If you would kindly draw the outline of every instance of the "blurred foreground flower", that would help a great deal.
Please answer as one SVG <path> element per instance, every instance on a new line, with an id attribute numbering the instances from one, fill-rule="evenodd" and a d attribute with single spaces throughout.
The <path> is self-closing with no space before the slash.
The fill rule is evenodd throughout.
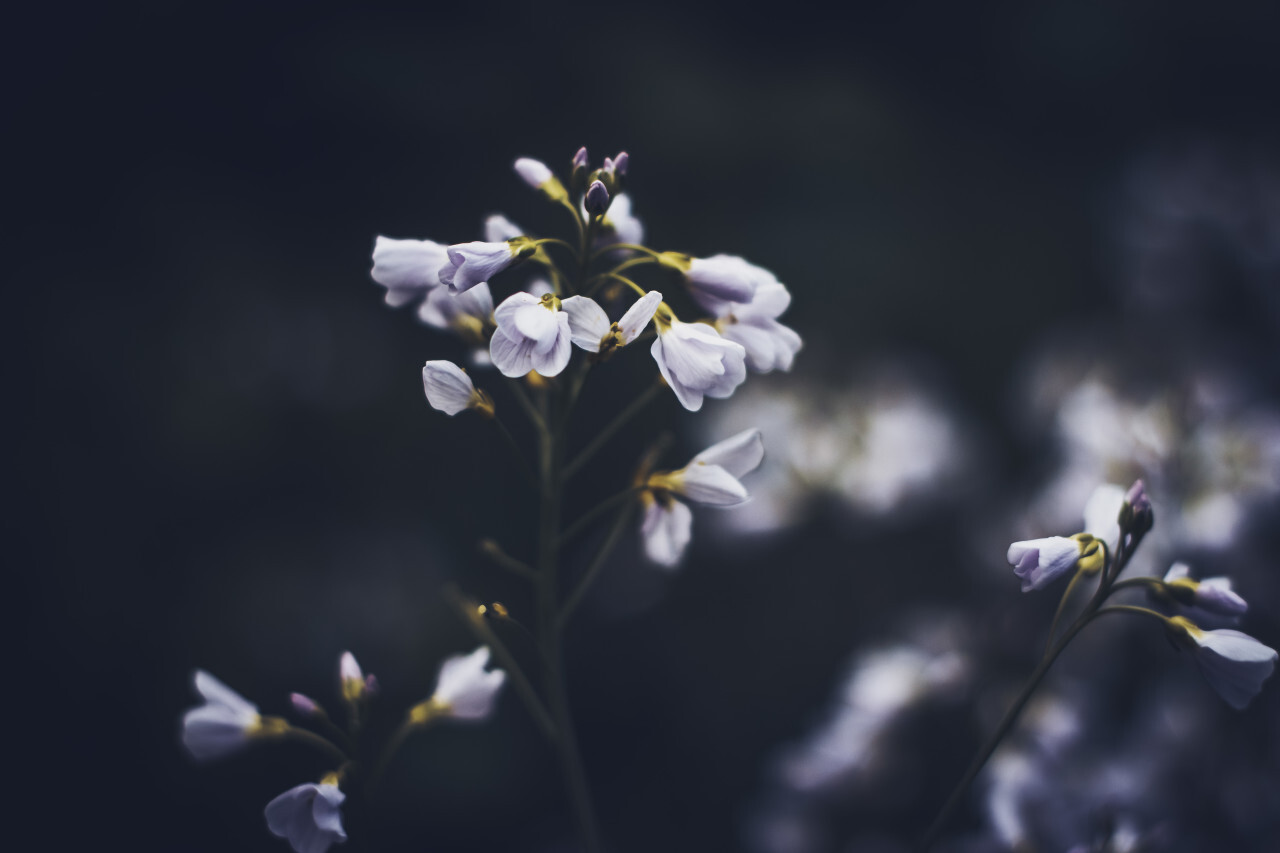
<path id="1" fill-rule="evenodd" d="M 256 707 L 204 670 L 194 672 L 194 687 L 206 703 L 187 711 L 182 720 L 182 742 L 192 756 L 199 760 L 216 759 L 235 752 L 246 746 L 251 737 L 268 733 L 274 726 L 266 726 Z"/>
<path id="2" fill-rule="evenodd" d="M 297 853 L 326 853 L 332 844 L 346 842 L 347 836 L 342 825 L 340 807 L 346 798 L 338 787 L 336 777 L 331 774 L 330 779 L 319 784 L 303 784 L 286 791 L 267 804 L 265 812 L 268 828 L 276 836 L 287 839 Z"/>

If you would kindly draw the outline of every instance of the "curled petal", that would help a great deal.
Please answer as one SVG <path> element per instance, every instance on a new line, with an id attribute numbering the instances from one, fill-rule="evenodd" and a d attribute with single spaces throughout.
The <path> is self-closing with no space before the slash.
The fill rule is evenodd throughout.
<path id="1" fill-rule="evenodd" d="M 764 453 L 763 439 L 760 430 L 755 428 L 746 430 L 707 448 L 691 459 L 690 465 L 701 464 L 720 466 L 734 477 L 740 478 L 759 466 L 763 459 Z"/>
<path id="2" fill-rule="evenodd" d="M 729 506 L 739 504 L 747 500 L 749 496 L 744 486 L 731 474 L 719 465 L 696 462 L 669 476 L 675 483 L 679 494 L 695 503 L 717 506 Z"/>
<path id="3" fill-rule="evenodd" d="M 672 569 L 678 565 L 691 538 L 692 513 L 688 506 L 676 500 L 650 499 L 645 510 L 641 530 L 646 555 L 651 561 Z"/>
<path id="4" fill-rule="evenodd" d="M 641 296 L 624 314 L 617 324 L 622 334 L 622 344 L 633 342 L 650 322 L 662 300 L 662 294 L 656 291 L 648 291 L 645 295 Z"/>
<path id="5" fill-rule="evenodd" d="M 448 263 L 447 247 L 428 240 L 401 240 L 378 236 L 375 243 L 371 276 L 379 284 L 387 289 L 385 300 L 388 305 L 398 307 L 424 296 L 431 290 L 441 285 L 439 274 L 441 267 Z"/>
<path id="6" fill-rule="evenodd" d="M 422 373 L 425 394 L 432 407 L 448 415 L 453 416 L 471 407 L 477 396 L 474 384 L 469 376 L 462 369 L 452 362 L 441 360 L 433 360 L 425 363 Z M 347 681 L 345 673 L 342 680 Z"/>
<path id="7" fill-rule="evenodd" d="M 1026 592 L 1042 588 L 1075 566 L 1081 554 L 1078 541 L 1064 537 L 1050 537 L 1040 539 L 1016 542 L 1011 545 L 1007 554 L 1007 561 L 1015 567 L 1015 575 L 1022 579 L 1022 591 Z"/>
<path id="8" fill-rule="evenodd" d="M 573 296 L 562 301 L 561 308 L 568 317 L 572 342 L 581 348 L 593 352 L 599 352 L 601 341 L 610 330 L 610 322 L 604 310 L 592 298 L 581 296 Z"/>

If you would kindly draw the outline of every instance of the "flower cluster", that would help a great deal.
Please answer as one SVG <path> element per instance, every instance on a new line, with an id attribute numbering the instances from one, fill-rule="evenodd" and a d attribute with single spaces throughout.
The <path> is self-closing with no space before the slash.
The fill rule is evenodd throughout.
<path id="1" fill-rule="evenodd" d="M 364 674 L 351 652 L 342 653 L 339 664 L 339 692 L 347 709 L 348 725 L 344 733 L 317 701 L 301 693 L 292 693 L 289 700 L 296 715 L 325 733 L 293 724 L 280 717 L 261 717 L 256 706 L 203 670 L 195 671 L 193 682 L 204 703 L 185 712 L 182 721 L 181 741 L 191 755 L 201 762 L 236 753 L 255 739 L 286 739 L 307 743 L 340 762 L 317 783 L 305 783 L 291 788 L 270 801 L 264 809 L 268 828 L 274 835 L 286 839 L 297 853 L 325 853 L 332 844 L 347 841 L 340 809 L 348 794 L 342 789 L 355 762 L 351 745 L 358 733 L 364 707 L 377 692 L 377 678 Z M 408 713 L 404 733 L 435 719 L 481 720 L 490 716 L 506 676 L 502 670 L 486 671 L 490 650 L 483 646 L 468 655 L 455 656 L 443 661 L 433 695 Z M 394 739 L 378 767 L 384 766 L 403 738 Z"/>
<path id="2" fill-rule="evenodd" d="M 557 377 L 567 368 L 575 345 L 599 362 L 653 329 L 650 351 L 661 376 L 687 410 L 700 410 L 706 397 L 728 398 L 749 372 L 789 371 L 802 340 L 778 319 L 790 304 L 790 294 L 771 272 L 736 256 L 722 254 L 703 258 L 643 246 L 644 230 L 622 188 L 630 158 L 624 151 L 592 172 L 584 149 L 574 157 L 568 187 L 542 162 L 525 157 L 515 161 L 516 174 L 550 201 L 567 206 L 578 222 L 578 268 L 605 261 L 578 282 L 551 257 L 551 247 L 575 252 L 574 244 L 554 238 L 535 238 L 501 215 L 491 216 L 485 226 L 485 240 L 446 245 L 427 240 L 376 238 L 372 278 L 386 289 L 386 303 L 396 307 L 420 301 L 419 316 L 428 325 L 457 334 L 507 377 Z M 487 412 L 486 403 L 469 378 L 434 361 L 423 375 L 430 403 L 450 415 L 471 407 Z M 495 307 L 489 283 L 495 276 L 526 261 L 547 270 L 551 285 L 544 293 L 517 289 Z M 630 270 L 647 265 L 673 271 L 693 310 L 702 315 L 698 323 L 680 319 L 669 301 L 671 289 L 646 290 L 635 283 Z M 632 288 L 639 298 L 612 321 L 606 308 L 617 296 L 597 302 L 598 294 L 616 294 L 620 288 Z M 578 206 L 569 199 L 573 191 L 582 195 Z"/>

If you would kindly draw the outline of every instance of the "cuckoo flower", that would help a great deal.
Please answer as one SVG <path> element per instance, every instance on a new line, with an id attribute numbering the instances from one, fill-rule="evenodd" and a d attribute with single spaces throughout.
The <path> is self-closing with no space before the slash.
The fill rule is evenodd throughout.
<path id="1" fill-rule="evenodd" d="M 431 291 L 420 307 L 418 313 L 419 319 L 426 324 L 435 328 L 453 331 L 473 346 L 487 343 L 485 334 L 487 327 L 491 325 L 494 307 L 491 293 L 487 283 L 482 283 L 460 294 L 454 294 L 447 288 L 437 288 Z"/>
<path id="2" fill-rule="evenodd" d="M 700 323 L 685 323 L 677 319 L 665 303 L 658 307 L 653 319 L 658 335 L 650 350 L 664 379 L 687 411 L 697 411 L 702 407 L 704 396 L 727 398 L 746 378 L 745 349 L 741 344 L 724 339 L 712 326 Z"/>
<path id="3" fill-rule="evenodd" d="M 563 185 L 550 168 L 540 161 L 530 158 L 518 158 L 514 164 L 514 168 L 518 175 L 531 187 L 540 191 L 550 199 L 554 201 L 560 201 L 568 198 L 568 194 Z"/>
<path id="4" fill-rule="evenodd" d="M 333 843 L 344 843 L 348 839 L 343 827 L 340 807 L 346 798 L 337 785 L 337 776 L 331 773 L 319 784 L 303 784 L 286 791 L 269 802 L 265 809 L 265 816 L 269 830 L 275 835 L 286 839 L 297 853 L 325 853 Z"/>
<path id="5" fill-rule="evenodd" d="M 681 470 L 651 473 L 645 480 L 641 497 L 644 508 L 641 530 L 646 554 L 652 561 L 668 567 L 677 566 L 691 537 L 692 513 L 684 501 L 713 506 L 732 506 L 746 501 L 749 495 L 740 482 L 741 477 L 758 467 L 763 458 L 763 443 L 759 429 L 749 429 L 716 444 L 699 453 Z"/>
<path id="6" fill-rule="evenodd" d="M 486 670 L 490 657 L 490 648 L 481 645 L 470 654 L 449 657 L 441 666 L 435 690 L 430 698 L 410 710 L 410 721 L 420 725 L 440 716 L 462 720 L 477 721 L 488 718 L 494 710 L 498 693 L 505 682 L 506 673 L 500 669 Z"/>
<path id="7" fill-rule="evenodd" d="M 422 373 L 425 394 L 432 407 L 451 416 L 468 409 L 475 409 L 481 414 L 491 418 L 494 413 L 493 402 L 485 392 L 478 390 L 464 370 L 451 362 L 443 360 L 433 360 L 425 363 Z"/>
<path id="8" fill-rule="evenodd" d="M 562 303 L 552 292 L 539 297 L 526 292 L 517 292 L 502 302 L 494 313 L 496 327 L 490 342 L 490 354 L 494 364 L 506 377 L 522 377 L 532 370 L 547 378 L 557 375 L 567 366 L 571 353 L 570 315 L 561 310 Z"/>
<path id="9" fill-rule="evenodd" d="M 606 354 L 635 340 L 651 320 L 661 301 L 661 294 L 655 291 L 649 291 L 635 302 L 616 323 L 611 323 L 603 309 L 593 300 L 588 297 L 576 296 L 563 300 L 562 309 L 569 317 L 572 342 L 583 349 L 596 353 Z"/>
<path id="10" fill-rule="evenodd" d="M 1230 578 L 1221 576 L 1206 578 L 1198 581 L 1191 578 L 1189 567 L 1183 563 L 1174 563 L 1163 578 L 1166 590 L 1185 616 L 1198 624 L 1217 621 L 1233 624 L 1248 611 L 1248 606 L 1245 600 L 1233 590 Z"/>
<path id="11" fill-rule="evenodd" d="M 534 254 L 537 249 L 537 243 L 525 237 L 517 237 L 506 241 L 496 242 L 477 241 L 449 246 L 447 250 L 447 262 L 439 269 L 439 280 L 457 294 L 483 283 L 521 258 Z"/>
<path id="12" fill-rule="evenodd" d="M 374 265 L 371 274 L 374 281 L 387 289 L 385 300 L 388 305 L 398 307 L 423 297 L 441 285 L 440 270 L 448 261 L 447 247 L 428 240 L 396 239 L 377 236 L 373 256 Z"/>
<path id="13" fill-rule="evenodd" d="M 1278 652 L 1247 635 L 1231 629 L 1203 630 L 1185 618 L 1175 616 L 1168 620 L 1169 626 L 1183 646 L 1191 650 L 1204 677 L 1226 702 L 1236 709 L 1243 709 L 1261 689 L 1262 683 L 1273 673 Z"/>
<path id="14" fill-rule="evenodd" d="M 182 724 L 182 742 L 191 755 L 198 760 L 216 759 L 235 752 L 245 746 L 251 737 L 276 733 L 278 720 L 270 719 L 264 721 L 255 705 L 249 702 L 204 670 L 196 670 L 193 679 L 195 688 L 206 703 L 184 713 Z"/>
<path id="15" fill-rule="evenodd" d="M 718 317 L 714 327 L 727 339 L 741 344 L 746 350 L 746 365 L 755 372 L 766 373 L 776 370 L 790 371 L 795 355 L 803 345 L 800 336 L 794 331 L 776 320 L 789 306 L 791 297 L 785 286 L 769 275 L 770 280 L 761 282 L 750 302 L 743 303 L 708 300 L 703 301 Z"/>

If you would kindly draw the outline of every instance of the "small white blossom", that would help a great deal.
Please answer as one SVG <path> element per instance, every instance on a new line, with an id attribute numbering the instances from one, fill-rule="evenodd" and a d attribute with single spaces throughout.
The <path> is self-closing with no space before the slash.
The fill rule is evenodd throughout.
<path id="1" fill-rule="evenodd" d="M 721 254 L 706 258 L 690 258 L 684 273 L 692 296 L 706 307 L 718 301 L 749 303 L 759 286 L 777 280 L 771 272 L 748 262 L 739 256 Z"/>
<path id="2" fill-rule="evenodd" d="M 1214 621 L 1233 624 L 1248 611 L 1247 602 L 1233 590 L 1230 578 L 1221 576 L 1195 580 L 1190 577 L 1190 569 L 1186 564 L 1178 562 L 1172 565 L 1163 579 L 1169 592 L 1180 607 L 1182 614 L 1199 625 Z"/>
<path id="3" fill-rule="evenodd" d="M 554 179 L 554 175 L 550 168 L 540 161 L 530 158 L 518 158 L 514 164 L 514 168 L 517 173 L 531 188 L 538 189 L 542 188 L 544 184 Z"/>
<path id="4" fill-rule="evenodd" d="M 493 276 L 510 266 L 519 256 L 518 239 L 501 242 L 491 242 L 477 241 L 449 246 L 447 250 L 447 262 L 439 269 L 439 280 L 455 293 L 461 293 L 489 280 Z"/>
<path id="5" fill-rule="evenodd" d="M 265 809 L 265 816 L 269 830 L 276 836 L 286 839 L 297 853 L 325 853 L 333 843 L 344 843 L 348 839 L 343 827 L 340 807 L 346 797 L 336 784 L 327 781 L 320 784 L 303 784 L 286 791 L 269 802 Z"/>
<path id="6" fill-rule="evenodd" d="M 490 354 L 494 364 L 506 377 L 522 377 L 532 370 L 546 377 L 556 376 L 567 366 L 571 353 L 570 315 L 560 310 L 560 300 L 551 293 L 540 298 L 525 292 L 517 292 L 502 302 L 494 313 L 496 327 L 490 342 Z"/>
<path id="7" fill-rule="evenodd" d="M 373 256 L 374 265 L 371 274 L 374 281 L 387 289 L 385 300 L 388 305 L 398 307 L 422 297 L 441 285 L 440 273 L 441 267 L 448 263 L 447 247 L 428 240 L 402 240 L 377 236 Z"/>
<path id="8" fill-rule="evenodd" d="M 1105 542 L 1113 555 L 1118 547 L 1120 535 L 1119 517 L 1122 509 L 1126 502 L 1126 489 L 1114 484 L 1102 484 L 1097 487 L 1086 502 L 1084 510 L 1084 531 Z"/>
<path id="9" fill-rule="evenodd" d="M 724 339 L 712 326 L 700 323 L 685 323 L 675 318 L 664 305 L 654 314 L 658 336 L 650 349 L 664 379 L 687 411 L 699 411 L 705 397 L 728 398 L 746 378 L 745 349 L 741 344 Z"/>
<path id="10" fill-rule="evenodd" d="M 1082 554 L 1080 542 L 1071 538 L 1056 536 L 1040 539 L 1015 542 L 1008 548 L 1007 561 L 1015 567 L 1015 575 L 1023 580 L 1022 591 L 1026 592 L 1039 589 L 1049 584 L 1058 577 L 1074 568 Z"/>
<path id="11" fill-rule="evenodd" d="M 262 719 L 256 707 L 203 669 L 194 672 L 194 687 L 206 703 L 184 713 L 182 724 L 182 742 L 193 757 L 199 760 L 215 759 L 233 753 L 246 745 L 250 737 L 262 729 Z"/>
<path id="12" fill-rule="evenodd" d="M 696 455 L 684 468 L 674 471 L 654 473 L 647 478 L 642 498 L 644 509 L 641 531 L 646 553 L 652 561 L 670 567 L 677 565 L 691 537 L 691 510 L 677 498 L 704 505 L 729 507 L 748 500 L 748 494 L 739 479 L 759 466 L 764 456 L 763 442 L 759 429 L 749 429 L 716 444 Z"/>
<path id="13" fill-rule="evenodd" d="M 450 657 L 441 666 L 435 690 L 429 702 L 437 714 L 464 720 L 483 720 L 492 714 L 498 693 L 506 680 L 506 673 L 500 669 L 486 670 L 490 656 L 490 649 L 486 646 L 480 646 L 470 654 Z"/>
<path id="14" fill-rule="evenodd" d="M 1277 658 L 1276 651 L 1246 634 L 1230 629 L 1203 630 L 1183 617 L 1172 617 L 1169 621 L 1170 626 L 1181 633 L 1194 653 L 1196 662 L 1205 678 L 1219 695 L 1235 709 L 1243 709 L 1261 689 L 1263 682 L 1272 674 Z"/>
<path id="15" fill-rule="evenodd" d="M 776 320 L 789 306 L 791 297 L 785 286 L 769 275 L 770 280 L 760 284 L 750 302 L 742 303 L 707 300 L 716 307 L 708 309 L 719 316 L 714 325 L 722 336 L 743 346 L 746 352 L 746 362 L 749 368 L 762 374 L 776 370 L 789 371 L 802 344 L 800 336 L 794 331 Z"/>
<path id="16" fill-rule="evenodd" d="M 484 344 L 484 329 L 491 323 L 494 307 L 491 292 L 487 283 L 481 283 L 461 294 L 454 294 L 447 288 L 437 288 L 431 291 L 420 307 L 418 313 L 419 319 L 426 324 L 435 328 L 453 331 L 473 344 Z"/>
<path id="17" fill-rule="evenodd" d="M 441 360 L 433 360 L 425 363 L 422 373 L 425 394 L 432 407 L 448 415 L 453 416 L 465 410 L 474 408 L 490 417 L 493 413 L 493 404 L 485 393 L 475 388 L 474 384 L 465 371 L 452 362 Z"/>
<path id="18" fill-rule="evenodd" d="M 611 323 L 603 309 L 593 300 L 588 297 L 578 296 L 570 297 L 562 301 L 561 308 L 569 317 L 572 342 L 581 348 L 596 353 L 605 352 L 628 344 L 635 340 L 651 320 L 662 300 L 661 294 L 656 291 L 649 291 L 632 305 L 617 323 Z"/>

